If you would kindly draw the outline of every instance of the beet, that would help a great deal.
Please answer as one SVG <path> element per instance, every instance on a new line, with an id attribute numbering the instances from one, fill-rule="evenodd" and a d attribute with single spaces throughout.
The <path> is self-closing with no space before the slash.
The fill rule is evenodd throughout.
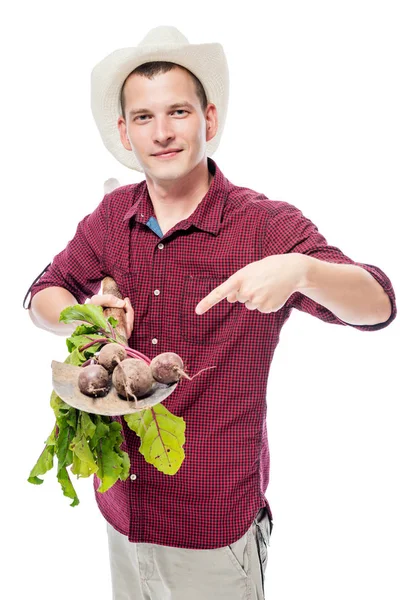
<path id="1" fill-rule="evenodd" d="M 122 345 L 115 343 L 106 343 L 101 349 L 97 357 L 98 363 L 104 367 L 110 374 L 119 363 L 120 362 L 128 357 L 125 349 Z"/>
<path id="2" fill-rule="evenodd" d="M 183 361 L 178 354 L 171 352 L 165 352 L 154 357 L 150 364 L 150 368 L 153 378 L 160 383 L 168 384 L 177 382 L 183 377 L 189 378 L 183 370 Z"/>
<path id="3" fill-rule="evenodd" d="M 115 368 L 112 375 L 112 382 L 116 389 L 118 394 L 128 400 L 135 399 L 145 396 L 151 389 L 154 382 L 149 366 L 142 359 L 128 358 L 119 363 Z"/>
<path id="4" fill-rule="evenodd" d="M 209 367 L 202 369 L 195 375 L 191 377 L 185 372 L 183 362 L 180 356 L 173 352 L 166 352 L 160 354 L 153 358 L 150 364 L 150 368 L 153 378 L 158 382 L 165 384 L 169 384 L 178 382 L 183 377 L 189 380 L 193 380 L 197 376 L 204 371 L 215 368 L 216 366 Z"/>
<path id="5" fill-rule="evenodd" d="M 81 368 L 78 379 L 78 385 L 81 392 L 87 396 L 96 397 L 104 396 L 109 392 L 110 383 L 108 371 L 102 366 L 97 364 L 92 364 Z"/>

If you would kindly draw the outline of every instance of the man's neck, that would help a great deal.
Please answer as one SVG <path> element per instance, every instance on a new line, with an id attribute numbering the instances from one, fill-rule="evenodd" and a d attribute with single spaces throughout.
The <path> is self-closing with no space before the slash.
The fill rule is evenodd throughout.
<path id="1" fill-rule="evenodd" d="M 212 174 L 207 170 L 195 179 L 190 173 L 185 180 L 178 180 L 167 187 L 162 184 L 155 183 L 151 178 L 146 178 L 149 195 L 154 209 L 155 215 L 164 233 L 162 224 L 169 229 L 175 224 L 189 217 L 200 203 L 208 191 L 213 179 Z"/>

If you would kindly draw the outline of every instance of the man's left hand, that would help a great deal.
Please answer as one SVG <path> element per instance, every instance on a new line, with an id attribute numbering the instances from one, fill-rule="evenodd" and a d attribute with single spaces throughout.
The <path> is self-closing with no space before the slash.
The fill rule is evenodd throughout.
<path id="1" fill-rule="evenodd" d="M 277 312 L 284 305 L 289 297 L 303 285 L 306 273 L 306 256 L 299 253 L 289 253 L 291 254 L 274 255 L 266 257 L 258 261 L 250 263 L 235 273 L 201 300 L 195 308 L 195 312 L 200 315 L 206 312 L 217 303 L 226 298 L 229 303 L 241 302 L 250 310 L 258 310 L 263 313 Z"/>

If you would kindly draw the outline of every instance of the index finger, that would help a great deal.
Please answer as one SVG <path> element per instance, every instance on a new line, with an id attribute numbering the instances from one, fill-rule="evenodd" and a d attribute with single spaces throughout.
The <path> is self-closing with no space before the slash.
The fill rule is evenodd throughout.
<path id="1" fill-rule="evenodd" d="M 195 308 L 195 312 L 200 315 L 206 312 L 216 304 L 227 297 L 229 293 L 233 291 L 238 289 L 238 284 L 236 280 L 230 278 L 217 287 L 213 290 L 205 297 L 199 302 Z"/>

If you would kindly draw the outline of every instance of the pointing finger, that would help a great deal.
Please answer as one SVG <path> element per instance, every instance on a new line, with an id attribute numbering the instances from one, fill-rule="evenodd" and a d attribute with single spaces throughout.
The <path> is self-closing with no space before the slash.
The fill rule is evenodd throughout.
<path id="1" fill-rule="evenodd" d="M 230 278 L 224 282 L 219 286 L 213 290 L 205 297 L 199 302 L 195 308 L 195 312 L 200 315 L 208 311 L 212 307 L 219 302 L 225 298 L 232 292 L 237 290 L 239 286 L 236 279 L 232 279 Z"/>

